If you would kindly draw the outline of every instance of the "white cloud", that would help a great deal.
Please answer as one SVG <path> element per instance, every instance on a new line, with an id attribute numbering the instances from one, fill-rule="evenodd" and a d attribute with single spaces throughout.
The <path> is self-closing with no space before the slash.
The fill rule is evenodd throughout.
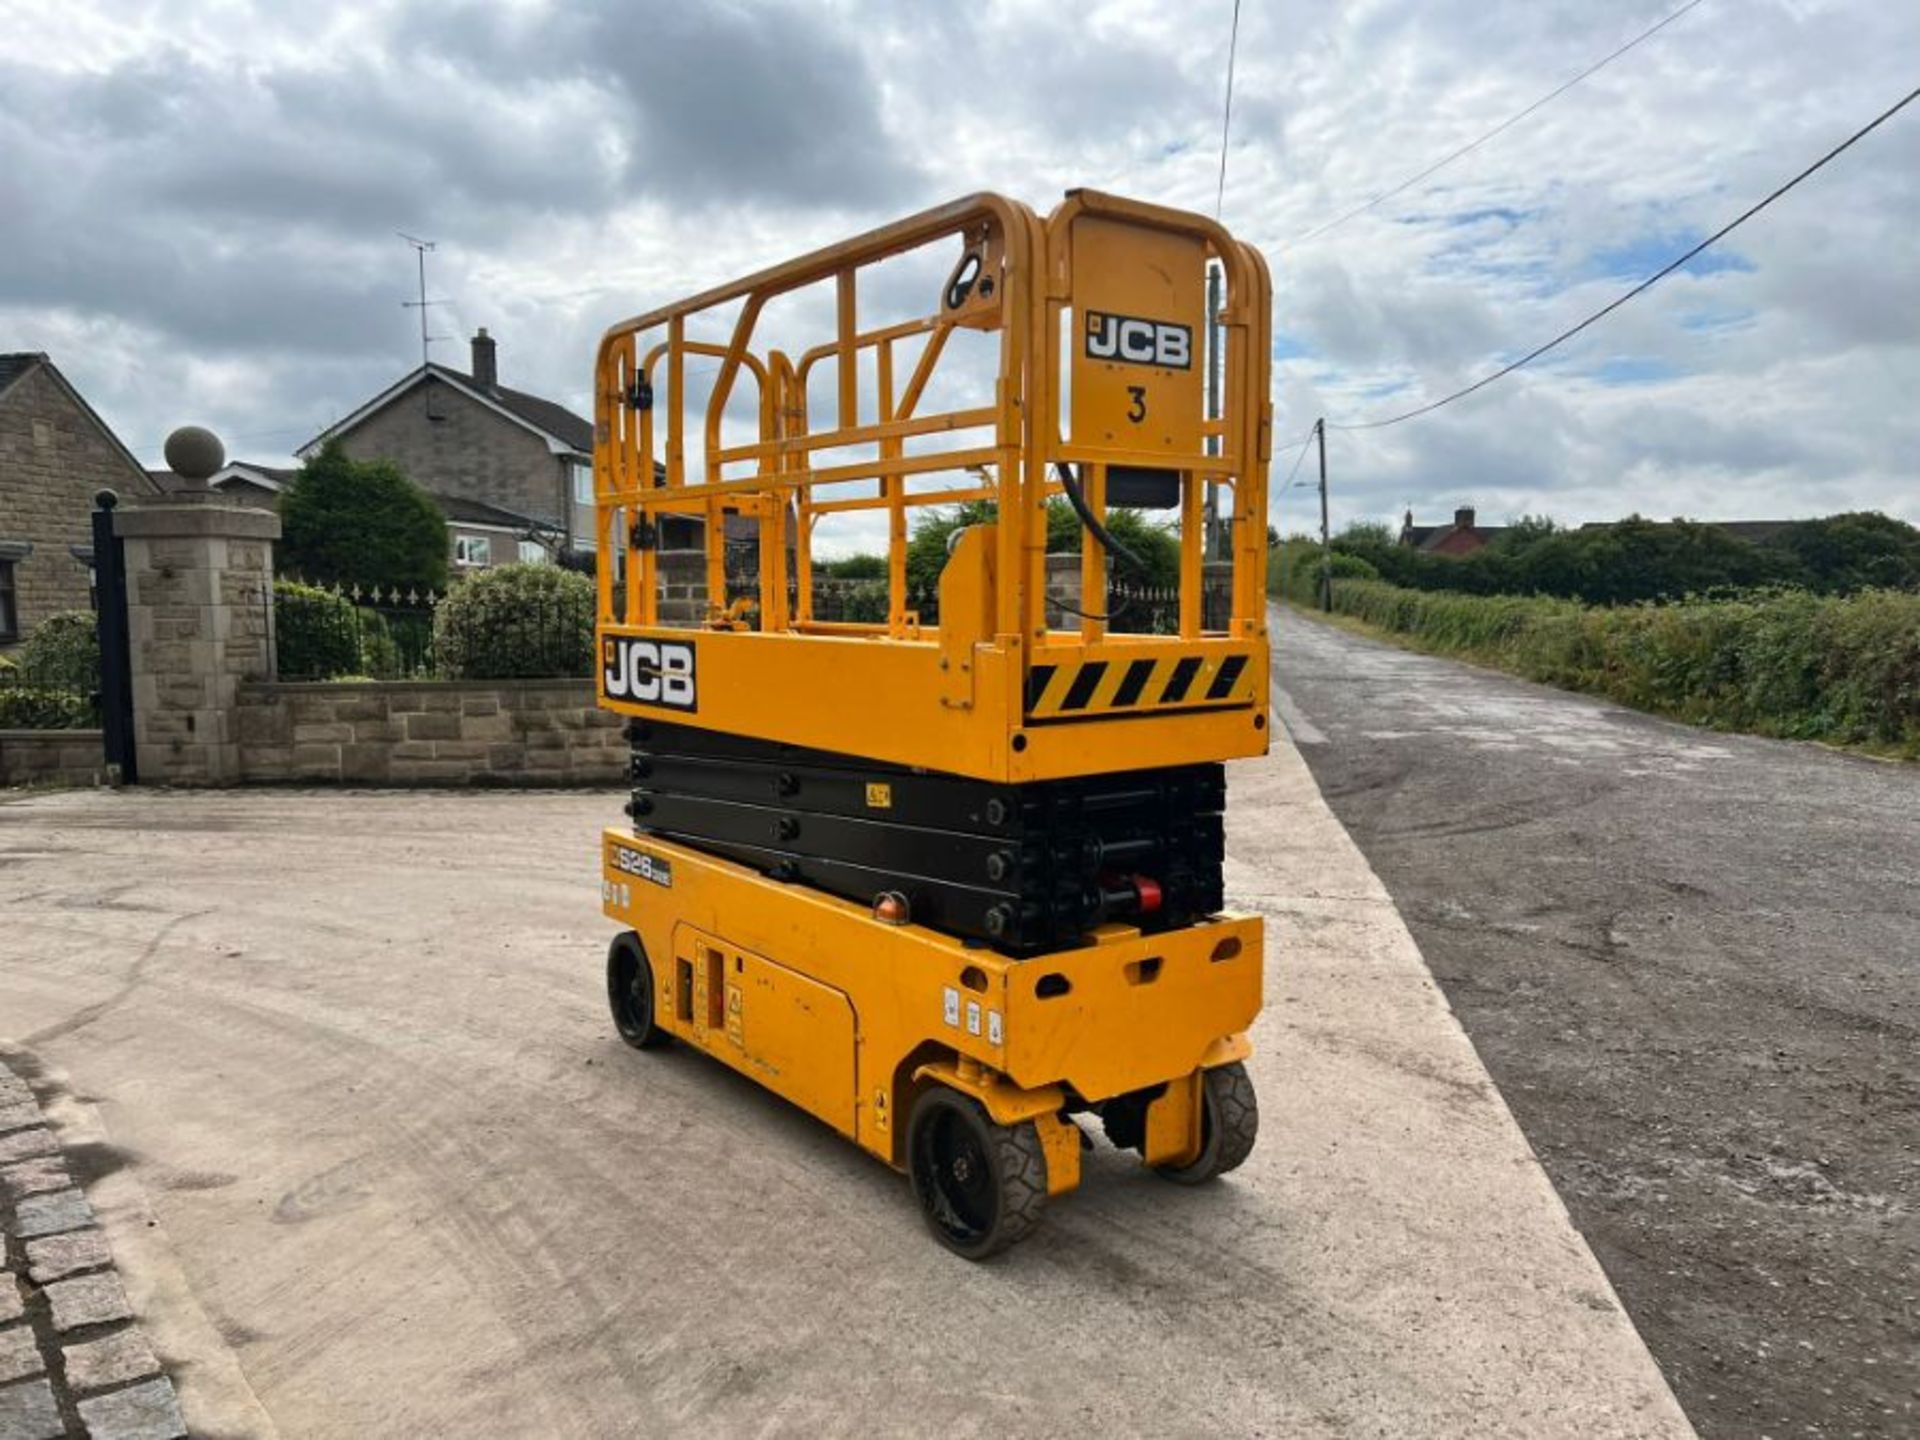
<path id="1" fill-rule="evenodd" d="M 637 8 L 603 4 L 279 6 L 161 0 L 145 5 L 0 3 L 0 349 L 45 348 L 143 456 L 178 422 L 213 423 L 241 454 L 271 460 L 414 364 L 411 256 L 393 230 L 433 236 L 437 329 L 460 336 L 485 323 L 500 337 L 503 379 L 585 409 L 594 344 L 607 323 L 954 194 L 997 187 L 1045 208 L 1078 183 L 1210 211 L 1230 3 L 904 6 L 871 0 Z M 1225 220 L 1273 260 L 1284 359 L 1274 367 L 1281 444 L 1321 415 L 1358 419 L 1441 395 L 1540 341 L 1624 288 L 1627 274 L 1714 228 L 1910 87 L 1920 10 L 1822 0 L 1710 0 L 1629 55 L 1452 167 L 1323 237 L 1298 238 L 1494 125 L 1659 17 L 1667 0 L 1603 7 L 1558 0 L 1495 8 L 1474 0 L 1245 3 Z M 1489 520 L 1540 509 L 1574 521 L 1636 512 L 1736 518 L 1876 507 L 1920 521 L 1919 455 L 1920 107 L 1897 119 L 1727 242 L 1736 265 L 1679 275 L 1532 370 L 1418 423 L 1331 439 L 1335 520 L 1475 505 Z M 1315 518 L 1310 493 L 1279 497 L 1287 528 Z"/>

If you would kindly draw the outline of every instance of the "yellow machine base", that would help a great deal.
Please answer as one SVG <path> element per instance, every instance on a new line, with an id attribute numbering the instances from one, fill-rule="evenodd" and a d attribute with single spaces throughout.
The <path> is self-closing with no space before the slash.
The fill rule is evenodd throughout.
<path id="1" fill-rule="evenodd" d="M 1033 1121 L 1046 1157 L 1046 1192 L 1068 1191 L 1078 1182 L 1080 1135 L 1064 1112 L 1145 1091 L 1143 1159 L 1164 1169 L 1190 1163 L 1203 1147 L 1203 1074 L 1249 1055 L 1246 1032 L 1262 1005 L 1262 926 L 1256 917 L 1224 914 L 1200 925 L 1152 936 L 1121 924 L 1101 928 L 1083 948 L 1017 960 L 918 926 L 885 924 L 861 906 L 671 843 L 608 829 L 603 836 L 603 909 L 638 938 L 651 978 L 651 1023 L 807 1110 L 894 1167 L 906 1168 L 906 1121 L 924 1091 L 941 1085 L 973 1098 L 1000 1127 Z"/>

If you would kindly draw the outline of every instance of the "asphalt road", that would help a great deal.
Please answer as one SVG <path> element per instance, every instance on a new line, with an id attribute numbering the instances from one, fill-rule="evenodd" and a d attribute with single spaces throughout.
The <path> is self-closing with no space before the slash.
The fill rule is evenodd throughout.
<path id="1" fill-rule="evenodd" d="M 969 1266 L 925 1236 L 903 1179 L 768 1093 L 684 1048 L 636 1054 L 619 1043 L 605 1014 L 597 835 L 620 808 L 617 794 L 92 791 L 0 801 L 0 1041 L 32 1055 L 160 1356 L 172 1366 L 194 1435 L 378 1436 L 853 1435 L 1683 1436 L 1689 1431 L 1669 1391 L 1429 976 L 1391 902 L 1322 803 L 1295 752 L 1233 766 L 1228 895 L 1269 917 L 1268 1008 L 1253 1032 L 1262 1135 L 1247 1165 L 1214 1187 L 1174 1188 L 1101 1143 L 1034 1236 L 995 1263 Z"/>
<path id="2" fill-rule="evenodd" d="M 1711 1436 L 1910 1435 L 1920 1432 L 1920 769 L 1805 746 L 1696 730 L 1449 661 L 1414 655 L 1287 612 L 1281 620 L 1276 704 L 1331 806 L 1387 886 L 1466 1030 L 1697 1427 Z"/>

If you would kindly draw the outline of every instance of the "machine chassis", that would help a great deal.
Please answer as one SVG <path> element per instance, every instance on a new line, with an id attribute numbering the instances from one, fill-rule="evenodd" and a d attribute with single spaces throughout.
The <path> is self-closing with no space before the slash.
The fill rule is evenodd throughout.
<path id="1" fill-rule="evenodd" d="M 979 1109 L 981 1146 L 999 1145 L 1028 1175 L 1008 1175 L 1007 1184 L 1032 1186 L 1031 1159 L 1019 1146 L 1037 1148 L 1048 1198 L 1078 1186 L 1083 1137 L 1071 1114 L 1115 1110 L 1108 1133 L 1126 1128 L 1146 1163 L 1175 1179 L 1204 1179 L 1239 1162 L 1252 1140 L 1251 1092 L 1240 1069 L 1262 994 L 1262 928 L 1258 917 L 1229 914 L 1151 937 L 1125 925 L 1102 926 L 1086 946 L 1019 960 L 913 924 L 888 924 L 865 907 L 666 841 L 609 828 L 603 835 L 603 910 L 625 928 L 610 961 L 610 999 L 628 1041 L 642 1045 L 667 1034 L 733 1068 L 815 1116 L 898 1170 L 911 1170 L 910 1131 L 929 1094 L 958 1095 Z M 943 1207 L 919 1171 L 912 1176 L 937 1238 L 974 1259 L 1024 1235 L 1044 1197 L 1035 1195 L 1001 1225 L 956 1237 L 936 1213 Z M 1222 1154 L 1216 1098 L 1244 1089 L 1246 1111 Z M 614 976 L 635 954 L 649 985 L 637 1014 Z"/>

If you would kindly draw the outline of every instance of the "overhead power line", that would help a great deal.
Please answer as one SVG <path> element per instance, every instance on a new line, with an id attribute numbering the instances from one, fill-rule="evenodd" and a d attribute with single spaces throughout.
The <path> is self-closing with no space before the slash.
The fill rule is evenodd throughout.
<path id="1" fill-rule="evenodd" d="M 1684 5 L 1618 48 L 1467 144 L 1455 150 L 1398 184 L 1356 207 L 1282 245 L 1279 251 L 1284 252 L 1321 236 L 1399 195 L 1485 144 L 1553 101 L 1696 8 L 1704 0 L 1689 0 Z"/>
<path id="2" fill-rule="evenodd" d="M 1219 174 L 1216 199 L 1216 222 L 1220 219 L 1223 206 L 1231 118 L 1234 71 L 1237 52 L 1237 37 L 1240 14 L 1240 0 L 1234 0 L 1227 67 Z"/>
<path id="3" fill-rule="evenodd" d="M 1776 201 L 1920 97 L 1920 88 L 1916 88 L 1740 215 L 1606 305 L 1533 350 L 1475 382 L 1440 399 L 1396 415 L 1376 420 L 1348 423 L 1327 422 L 1329 428 L 1347 432 L 1383 428 L 1425 415 L 1486 387 L 1548 353 L 1652 287 Z"/>

